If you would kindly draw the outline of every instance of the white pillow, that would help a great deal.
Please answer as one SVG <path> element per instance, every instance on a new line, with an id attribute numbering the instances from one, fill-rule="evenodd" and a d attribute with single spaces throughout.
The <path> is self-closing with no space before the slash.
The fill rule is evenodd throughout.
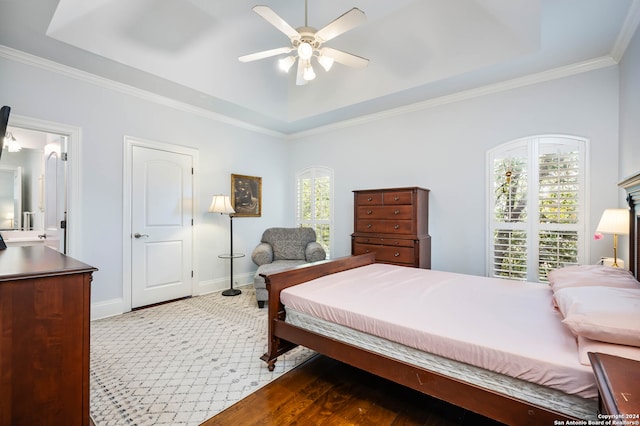
<path id="1" fill-rule="evenodd" d="M 574 265 L 550 271 L 548 275 L 549 284 L 554 292 L 566 287 L 602 286 L 624 288 L 631 288 L 640 289 L 640 283 L 626 269 L 600 265 Z"/>
<path id="2" fill-rule="evenodd" d="M 594 287 L 573 287 L 561 289 L 554 294 L 555 300 L 561 313 L 564 317 L 563 321 L 576 336 L 580 336 L 599 341 L 640 347 L 640 289 L 617 288 L 593 286 Z"/>

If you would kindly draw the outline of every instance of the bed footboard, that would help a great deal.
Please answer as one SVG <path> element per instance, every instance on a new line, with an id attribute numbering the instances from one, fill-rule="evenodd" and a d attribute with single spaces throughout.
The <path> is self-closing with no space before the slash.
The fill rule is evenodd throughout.
<path id="1" fill-rule="evenodd" d="M 302 265 L 283 271 L 271 274 L 261 274 L 264 278 L 269 295 L 268 302 L 268 351 L 260 358 L 267 363 L 269 371 L 273 371 L 278 356 L 298 346 L 298 344 L 290 342 L 278 336 L 278 323 L 284 321 L 286 315 L 284 307 L 280 300 L 280 292 L 289 287 L 327 275 L 375 263 L 375 253 L 369 253 L 357 256 L 351 256 L 329 261 L 323 261 Z"/>

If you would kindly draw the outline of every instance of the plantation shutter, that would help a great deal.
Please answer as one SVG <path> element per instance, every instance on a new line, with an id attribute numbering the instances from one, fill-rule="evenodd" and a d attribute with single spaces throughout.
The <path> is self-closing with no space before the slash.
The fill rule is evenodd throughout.
<path id="1" fill-rule="evenodd" d="M 304 170 L 297 175 L 297 220 L 298 226 L 312 227 L 316 233 L 317 241 L 322 244 L 327 254 L 327 258 L 330 258 L 332 219 L 332 195 L 333 190 L 332 181 L 332 172 L 329 168 L 315 167 Z"/>
<path id="2" fill-rule="evenodd" d="M 547 281 L 547 275 L 550 270 L 567 265 L 580 263 L 586 251 L 585 242 L 585 220 L 583 213 L 585 186 L 585 140 L 567 137 L 535 137 L 508 143 L 497 148 L 489 153 L 491 200 L 489 263 L 490 275 L 518 280 Z"/>

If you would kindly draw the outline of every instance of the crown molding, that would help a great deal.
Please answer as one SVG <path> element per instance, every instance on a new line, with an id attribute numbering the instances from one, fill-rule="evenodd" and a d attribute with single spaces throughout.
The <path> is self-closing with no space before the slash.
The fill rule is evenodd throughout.
<path id="1" fill-rule="evenodd" d="M 513 79 L 447 95 L 387 110 L 377 113 L 370 114 L 320 127 L 287 135 L 287 140 L 293 140 L 334 131 L 340 129 L 427 109 L 514 89 L 562 78 L 616 65 L 618 63 L 610 56 L 597 58 Z"/>
<path id="2" fill-rule="evenodd" d="M 21 51 L 0 44 L 0 57 L 48 71 L 100 87 L 161 105 L 205 118 L 211 120 L 254 132 L 276 137 L 283 138 L 286 134 L 258 126 L 214 112 L 147 91 L 87 72 Z"/>
<path id="3" fill-rule="evenodd" d="M 254 132 L 291 141 L 314 135 L 322 134 L 337 130 L 444 105 L 540 83 L 616 65 L 617 61 L 611 56 L 605 56 L 521 77 L 415 103 L 326 125 L 295 133 L 287 134 L 258 126 L 214 112 L 127 85 L 21 51 L 6 46 L 0 45 L 0 57 L 43 69 L 52 72 L 152 102 L 211 120 L 223 123 Z M 635 0 L 632 6 L 636 11 L 640 10 L 640 0 Z M 632 15 L 631 10 L 628 17 Z"/>
<path id="4" fill-rule="evenodd" d="M 631 5 L 619 34 L 614 44 L 611 55 L 616 62 L 619 62 L 622 58 L 635 33 L 640 25 L 640 0 L 634 0 Z"/>

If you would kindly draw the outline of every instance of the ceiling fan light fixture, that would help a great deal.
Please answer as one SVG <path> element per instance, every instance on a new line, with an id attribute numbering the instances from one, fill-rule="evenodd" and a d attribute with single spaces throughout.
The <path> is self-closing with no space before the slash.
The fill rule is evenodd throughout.
<path id="1" fill-rule="evenodd" d="M 322 54 L 318 56 L 318 61 L 320 64 L 324 69 L 324 70 L 328 72 L 332 67 L 334 63 L 334 59 L 327 56 L 323 56 Z"/>
<path id="2" fill-rule="evenodd" d="M 307 13 L 307 0 L 305 0 L 305 18 L 304 25 L 296 29 L 290 25 L 268 6 L 262 5 L 253 6 L 252 10 L 277 29 L 288 37 L 291 42 L 290 46 L 272 49 L 238 57 L 241 62 L 249 62 L 286 54 L 290 56 L 278 60 L 278 68 L 287 73 L 293 65 L 298 62 L 296 73 L 296 85 L 304 85 L 317 77 L 311 63 L 312 57 L 316 57 L 320 65 L 327 73 L 332 67 L 334 62 L 355 68 L 363 68 L 368 64 L 369 60 L 350 53 L 331 48 L 321 46 L 325 43 L 365 22 L 366 17 L 363 11 L 354 7 L 329 23 L 319 30 L 308 26 Z"/>
<path id="3" fill-rule="evenodd" d="M 307 63 L 304 67 L 303 76 L 304 80 L 309 81 L 310 81 L 316 78 L 316 75 L 310 63 Z"/>
<path id="4" fill-rule="evenodd" d="M 313 53 L 313 47 L 307 42 L 302 42 L 298 47 L 297 51 L 300 58 L 304 60 L 308 60 L 312 57 Z"/>
<path id="5" fill-rule="evenodd" d="M 288 56 L 284 58 L 282 58 L 278 61 L 278 65 L 280 69 L 286 73 L 288 73 L 288 72 L 293 65 L 297 59 L 293 56 Z"/>

